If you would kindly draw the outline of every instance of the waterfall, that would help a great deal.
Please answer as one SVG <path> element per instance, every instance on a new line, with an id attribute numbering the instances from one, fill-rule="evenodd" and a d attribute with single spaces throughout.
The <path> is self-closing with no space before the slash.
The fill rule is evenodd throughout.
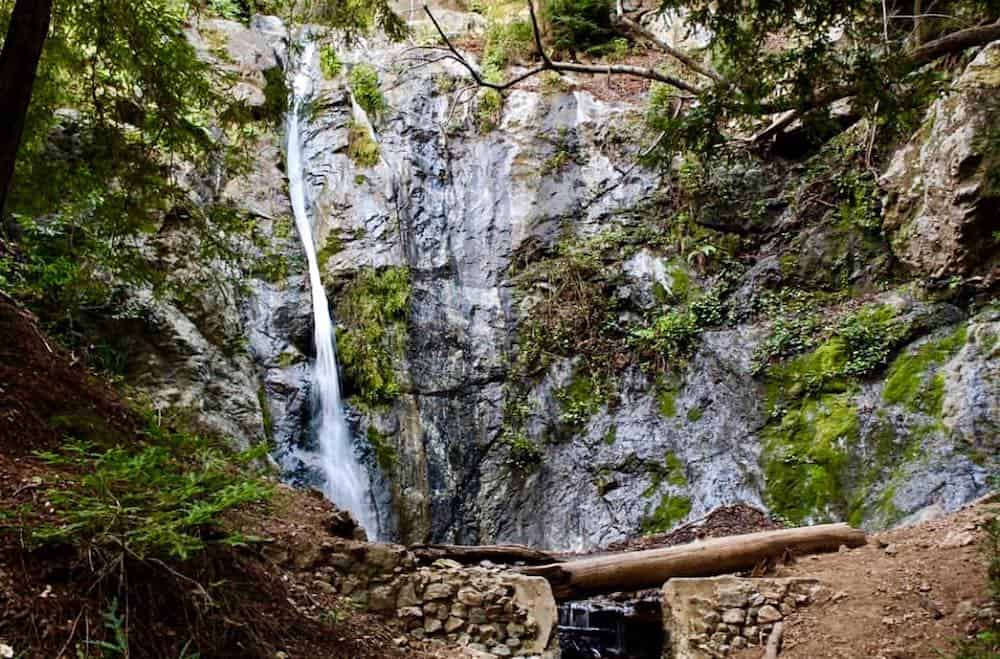
<path id="1" fill-rule="evenodd" d="M 341 397 L 333 327 L 327 296 L 321 280 L 311 222 L 306 208 L 299 114 L 304 101 L 311 92 L 312 80 L 309 74 L 309 67 L 315 52 L 315 44 L 308 40 L 303 45 L 299 63 L 292 87 L 292 101 L 287 120 L 287 167 L 291 201 L 296 225 L 307 259 L 313 307 L 316 356 L 313 368 L 312 408 L 313 412 L 312 426 L 319 445 L 318 465 L 324 478 L 324 494 L 339 507 L 350 510 L 372 538 L 377 535 L 377 521 L 372 508 L 368 475 L 355 456 L 351 434 L 345 418 Z"/>

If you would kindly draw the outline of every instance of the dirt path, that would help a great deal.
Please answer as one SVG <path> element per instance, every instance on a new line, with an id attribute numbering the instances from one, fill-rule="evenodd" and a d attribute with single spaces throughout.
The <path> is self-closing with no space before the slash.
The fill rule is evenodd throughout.
<path id="1" fill-rule="evenodd" d="M 872 536 L 867 546 L 837 554 L 809 557 L 779 569 L 776 576 L 806 576 L 820 579 L 831 589 L 819 602 L 788 619 L 782 659 L 911 659 L 953 656 L 952 641 L 984 627 L 985 622 L 978 615 L 988 614 L 989 598 L 985 565 L 977 544 L 977 526 L 991 514 L 1000 513 L 1000 504 L 981 504 L 944 518 Z M 760 658 L 760 649 L 735 655 L 741 659 Z"/>

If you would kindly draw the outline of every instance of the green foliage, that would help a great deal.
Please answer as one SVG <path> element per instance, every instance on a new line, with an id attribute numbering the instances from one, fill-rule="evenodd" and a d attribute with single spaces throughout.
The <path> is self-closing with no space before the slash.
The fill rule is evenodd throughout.
<path id="1" fill-rule="evenodd" d="M 753 361 L 753 370 L 755 374 L 759 373 L 774 361 L 799 354 L 813 347 L 817 334 L 821 329 L 818 315 L 811 299 L 798 295 L 794 295 L 786 299 L 771 300 L 777 307 L 777 316 L 773 322 L 768 337 L 755 350 Z"/>
<path id="2" fill-rule="evenodd" d="M 540 464 L 544 455 L 540 446 L 529 438 L 524 432 L 520 431 L 503 437 L 508 448 L 506 463 L 513 468 L 522 471 L 530 471 Z"/>
<path id="3" fill-rule="evenodd" d="M 896 320 L 896 310 L 887 305 L 873 307 L 866 307 L 842 320 L 837 330 L 838 335 L 843 340 L 846 360 L 841 372 L 844 376 L 864 376 L 885 366 L 890 356 L 906 337 L 908 328 Z"/>
<path id="4" fill-rule="evenodd" d="M 635 348 L 655 362 L 662 364 L 676 364 L 690 356 L 696 346 L 700 330 L 696 316 L 689 310 L 677 310 L 673 309 L 656 317 L 647 325 L 633 329 L 631 335 Z"/>
<path id="5" fill-rule="evenodd" d="M 107 610 L 100 612 L 105 627 L 113 641 L 102 640 L 90 642 L 95 646 L 108 653 L 112 656 L 129 657 L 129 647 L 124 616 L 118 612 L 118 601 L 115 597 L 110 603 Z"/>
<path id="6" fill-rule="evenodd" d="M 704 414 L 704 410 L 698 407 L 693 407 L 688 410 L 686 417 L 689 422 L 694 423 L 698 421 L 702 418 Z"/>
<path id="7" fill-rule="evenodd" d="M 542 5 L 542 16 L 547 28 L 547 35 L 552 45 L 557 51 L 568 52 L 580 52 L 603 46 L 615 36 L 611 21 L 612 3 L 608 0 L 545 0 Z"/>
<path id="8" fill-rule="evenodd" d="M 343 373 L 351 394 L 363 403 L 374 406 L 388 404 L 401 392 L 395 369 L 405 353 L 408 340 L 408 322 L 411 288 L 409 268 L 394 266 L 380 269 L 368 268 L 361 270 L 340 295 L 336 315 L 341 325 L 337 335 L 338 355 L 343 366 Z"/>
<path id="9" fill-rule="evenodd" d="M 606 391 L 607 385 L 599 372 L 586 373 L 581 371 L 577 371 L 568 385 L 562 388 L 557 389 L 552 393 L 561 406 L 559 421 L 573 429 L 581 428 L 593 414 L 597 413 L 604 404 L 608 395 Z"/>
<path id="10" fill-rule="evenodd" d="M 335 49 L 332 44 L 324 44 L 320 50 L 320 67 L 323 75 L 328 81 L 339 76 L 343 68 L 343 64 L 340 60 Z"/>
<path id="11" fill-rule="evenodd" d="M 833 330 L 833 334 L 810 352 L 787 361 L 773 364 L 767 369 L 768 389 L 768 401 L 773 413 L 779 415 L 783 412 L 782 402 L 822 392 L 844 391 L 853 379 L 868 376 L 884 366 L 892 354 L 907 337 L 908 328 L 896 318 L 896 313 L 891 307 L 870 305 L 844 318 Z M 781 340 L 775 340 L 770 346 L 781 346 Z"/>
<path id="12" fill-rule="evenodd" d="M 484 135 L 490 133 L 499 126 L 501 120 L 503 107 L 503 97 L 499 90 L 484 88 L 477 93 L 473 119 L 478 132 Z"/>
<path id="13" fill-rule="evenodd" d="M 117 445 L 106 449 L 91 441 L 69 440 L 60 453 L 44 452 L 37 456 L 48 464 L 68 471 L 70 480 L 48 488 L 46 498 L 57 512 L 55 521 L 39 520 L 25 528 L 34 544 L 74 544 L 83 548 L 126 553 L 135 558 L 171 558 L 184 560 L 205 549 L 208 543 L 245 544 L 249 539 L 223 528 L 222 518 L 226 512 L 269 499 L 272 488 L 252 475 L 248 468 L 266 454 L 266 444 L 239 454 L 231 454 L 221 442 L 160 427 L 152 421 L 138 441 L 127 447 Z"/>
<path id="14" fill-rule="evenodd" d="M 943 396 L 943 380 L 939 374 L 933 373 L 934 368 L 950 359 L 965 343 L 968 330 L 964 324 L 949 335 L 939 340 L 927 342 L 917 348 L 908 350 L 896 358 L 889 368 L 883 391 L 883 399 L 890 404 L 904 405 L 909 410 L 936 416 L 940 415 Z"/>
<path id="15" fill-rule="evenodd" d="M 378 120 L 388 111 L 388 107 L 379 85 L 378 71 L 372 66 L 367 64 L 358 64 L 349 73 L 349 84 L 353 97 L 358 104 L 368 115 L 372 121 Z"/>
<path id="16" fill-rule="evenodd" d="M 209 11 L 227 20 L 241 21 L 247 19 L 247 8 L 241 0 L 208 0 L 207 5 Z"/>
<path id="17" fill-rule="evenodd" d="M 380 151 L 378 143 L 373 139 L 367 127 L 362 123 L 353 120 L 348 123 L 348 156 L 358 167 L 374 167 L 380 162 Z"/>
<path id="18" fill-rule="evenodd" d="M 517 18 L 506 22 L 494 19 L 490 21 L 487 29 L 482 60 L 482 66 L 484 70 L 502 71 L 513 62 L 526 58 L 534 52 L 534 36 L 531 24 L 527 19 Z"/>

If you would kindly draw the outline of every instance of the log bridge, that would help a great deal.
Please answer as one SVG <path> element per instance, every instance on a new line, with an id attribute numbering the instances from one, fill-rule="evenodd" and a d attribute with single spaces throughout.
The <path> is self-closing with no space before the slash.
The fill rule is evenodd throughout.
<path id="1" fill-rule="evenodd" d="M 550 583 L 556 600 L 572 600 L 614 592 L 624 592 L 661 587 L 664 582 L 674 577 L 707 577 L 752 569 L 764 561 L 778 559 L 782 557 L 836 551 L 842 546 L 853 548 L 867 543 L 865 532 L 841 523 L 760 532 L 710 539 L 671 547 L 567 558 L 517 545 L 504 545 L 481 547 L 462 547 L 450 545 L 426 545 L 412 548 L 420 560 L 447 558 L 465 563 L 487 559 L 497 563 L 522 562 L 531 564 L 515 570 L 521 574 L 544 577 Z"/>

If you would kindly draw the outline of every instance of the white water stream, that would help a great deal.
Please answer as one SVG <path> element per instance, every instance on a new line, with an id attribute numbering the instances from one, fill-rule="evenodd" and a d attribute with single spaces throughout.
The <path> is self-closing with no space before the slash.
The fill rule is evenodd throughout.
<path id="1" fill-rule="evenodd" d="M 339 507 L 350 510 L 372 539 L 377 536 L 377 521 L 371 504 L 370 483 L 364 467 L 358 462 L 341 400 L 334 331 L 325 290 L 321 280 L 311 222 L 306 208 L 299 114 L 304 100 L 313 91 L 309 68 L 315 52 L 315 43 L 305 41 L 292 88 L 293 99 L 288 114 L 287 139 L 287 166 L 290 194 L 296 225 L 307 257 L 313 306 L 316 358 L 313 367 L 313 429 L 319 445 L 318 465 L 324 478 L 324 494 Z"/>

